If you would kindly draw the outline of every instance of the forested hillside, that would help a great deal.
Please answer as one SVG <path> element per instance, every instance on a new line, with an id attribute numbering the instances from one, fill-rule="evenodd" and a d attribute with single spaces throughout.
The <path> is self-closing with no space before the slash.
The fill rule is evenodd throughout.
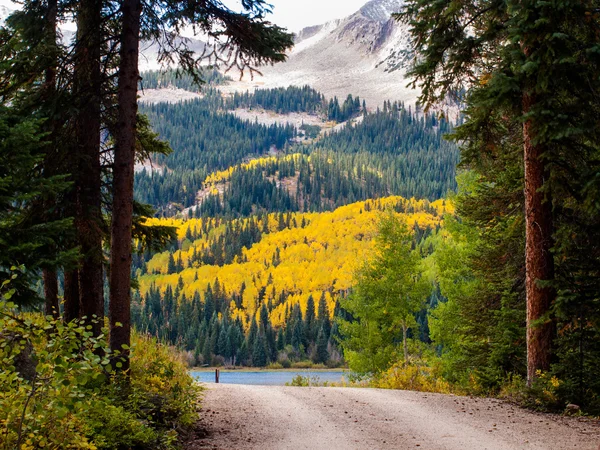
<path id="1" fill-rule="evenodd" d="M 202 92 L 206 89 L 207 85 L 218 85 L 231 79 L 215 69 L 207 69 L 195 71 L 193 76 L 184 72 L 173 70 L 147 71 L 140 74 L 140 86 L 141 90 L 148 89 L 177 88 L 192 92 Z"/>
<path id="2" fill-rule="evenodd" d="M 171 155 L 154 157 L 152 169 L 146 165 L 136 178 L 136 195 L 139 200 L 153 204 L 161 214 L 170 214 L 197 205 L 197 214 L 246 216 L 252 212 L 277 211 L 323 211 L 356 201 L 392 195 L 432 199 L 440 199 L 455 186 L 455 168 L 458 156 L 456 146 L 446 141 L 443 135 L 451 129 L 448 122 L 433 115 L 418 113 L 397 103 L 387 102 L 382 110 L 368 112 L 358 98 L 348 97 L 341 106 L 336 98 L 327 103 L 318 92 L 306 87 L 274 90 L 259 90 L 254 94 L 238 94 L 225 100 L 218 91 L 208 88 L 203 98 L 177 104 L 146 105 L 143 109 L 161 138 L 166 139 L 174 150 Z M 352 118 L 357 119 L 318 137 L 318 127 L 305 126 L 303 132 L 289 125 L 267 125 L 242 120 L 227 112 L 238 107 L 258 107 L 280 113 L 301 112 L 340 122 Z M 215 172 L 230 169 L 231 175 L 219 189 L 210 189 L 205 180 Z M 285 155 L 260 166 L 237 166 L 251 159 L 270 154 Z M 296 137 L 317 131 L 314 139 L 304 142 Z M 299 153 L 307 156 L 291 160 L 284 156 Z"/>
<path id="3" fill-rule="evenodd" d="M 371 0 L 367 7 L 344 20 L 308 30 L 294 51 L 294 35 L 271 21 L 271 5 L 262 0 L 244 0 L 231 10 L 222 0 L 188 1 L 23 0 L 0 26 L 0 448 L 177 449 L 181 435 L 197 436 L 199 388 L 189 371 L 190 365 L 348 368 L 352 377 L 372 387 L 502 397 L 534 409 L 576 415 L 571 423 L 588 433 L 583 415 L 600 413 L 600 9 L 598 1 Z M 220 66 L 251 78 L 265 67 L 277 83 L 252 82 L 252 87 L 299 85 L 234 93 L 245 85 L 207 67 Z M 181 71 L 139 73 L 142 46 L 152 49 L 151 61 Z M 452 409 L 440 422 L 469 421 L 466 408 L 453 409 L 455 398 L 437 397 Z M 301 413 L 294 432 L 308 433 L 321 423 Z M 503 425 L 499 423 L 469 437 L 474 443 Z M 197 33 L 202 42 L 178 36 L 183 30 Z M 385 431 L 382 419 L 372 415 L 373 429 Z M 366 400 L 379 392 L 360 392 L 351 398 Z M 346 410 L 341 396 L 333 412 Z"/>
<path id="4" fill-rule="evenodd" d="M 293 43 L 291 34 L 264 19 L 268 6 L 261 1 L 245 1 L 238 13 L 217 2 L 146 2 L 127 0 L 120 2 L 55 0 L 17 3 L 8 18 L 0 5 L 0 174 L 0 446 L 4 449 L 106 449 L 172 450 L 181 448 L 184 436 L 195 433 L 201 387 L 190 374 L 183 354 L 172 346 L 131 329 L 132 243 L 154 251 L 164 249 L 175 237 L 175 228 L 145 226 L 146 217 L 154 215 L 152 207 L 134 200 L 134 177 L 136 164 L 146 162 L 151 155 L 169 153 L 169 144 L 156 138 L 145 117 L 138 113 L 140 47 L 154 48 L 157 59 L 192 75 L 202 68 L 189 40 L 177 37 L 177 30 L 192 28 L 216 46 L 223 52 L 221 61 L 243 68 L 282 61 Z M 219 127 L 218 118 L 205 111 L 202 124 L 210 141 L 238 126 L 238 137 L 259 153 L 277 142 L 278 133 L 283 133 L 282 142 L 288 141 L 294 131 L 283 127 L 272 130 L 257 127 L 246 130 L 227 115 Z M 223 168 L 242 159 L 234 157 L 218 162 Z M 216 141 L 213 154 L 223 152 L 226 145 Z M 156 78 L 155 85 L 175 82 Z M 77 30 L 60 30 L 65 23 Z M 222 77 L 212 72 L 215 81 Z"/>
<path id="5" fill-rule="evenodd" d="M 349 293 L 353 285 L 353 276 L 361 260 L 371 253 L 378 222 L 383 211 L 390 208 L 414 230 L 414 245 L 425 259 L 434 250 L 430 236 L 436 235 L 442 225 L 442 215 L 454 211 L 443 199 L 433 203 L 394 197 L 356 203 L 325 213 L 308 213 L 268 214 L 230 221 L 213 218 L 188 220 L 154 219 L 150 224 L 173 225 L 178 227 L 178 244 L 170 251 L 138 259 L 135 264 L 139 282 L 139 292 L 134 303 L 134 322 L 137 328 L 179 345 L 194 353 L 198 363 L 221 363 L 263 366 L 270 362 L 288 363 L 305 359 L 318 363 L 340 364 L 341 356 L 338 346 L 338 327 L 335 319 L 341 315 L 339 300 Z M 424 339 L 427 335 L 426 319 L 422 319 Z"/>
<path id="6" fill-rule="evenodd" d="M 272 148 L 282 150 L 296 134 L 296 130 L 291 126 L 279 125 L 266 126 L 241 120 L 232 115 L 216 112 L 221 100 L 217 94 L 208 94 L 205 98 L 176 104 L 168 104 L 164 103 L 146 106 L 142 108 L 161 137 L 169 142 L 174 151 L 168 157 L 156 157 L 153 161 L 155 168 L 149 172 L 145 170 L 136 176 L 136 196 L 139 200 L 153 205 L 160 211 L 166 211 L 169 204 L 178 204 L 188 207 L 194 205 L 197 191 L 201 189 L 204 178 L 213 171 L 225 169 L 241 162 L 246 158 L 267 154 Z"/>

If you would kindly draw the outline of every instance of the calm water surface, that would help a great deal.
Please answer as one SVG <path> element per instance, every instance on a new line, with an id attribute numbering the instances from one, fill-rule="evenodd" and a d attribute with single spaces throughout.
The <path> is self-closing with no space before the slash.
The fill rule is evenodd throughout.
<path id="1" fill-rule="evenodd" d="M 344 372 L 336 371 L 321 371 L 299 370 L 297 371 L 257 371 L 251 372 L 237 371 L 227 372 L 221 371 L 220 376 L 220 383 L 233 384 L 262 385 L 284 385 L 292 381 L 292 379 L 298 375 L 315 379 L 320 383 L 327 382 L 341 382 L 345 380 L 344 376 Z M 191 375 L 199 381 L 206 383 L 215 383 L 215 371 L 190 371 Z"/>

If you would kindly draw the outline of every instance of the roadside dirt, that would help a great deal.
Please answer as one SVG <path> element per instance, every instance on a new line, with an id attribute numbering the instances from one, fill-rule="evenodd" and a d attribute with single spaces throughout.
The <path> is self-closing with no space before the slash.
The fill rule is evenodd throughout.
<path id="1" fill-rule="evenodd" d="M 201 433 L 184 448 L 191 450 L 206 449 L 425 449 L 445 450 L 572 449 L 600 450 L 600 425 L 597 421 L 534 413 L 494 399 L 483 399 L 414 392 L 348 388 L 312 388 L 236 385 L 211 385 L 205 395 L 200 423 Z"/>

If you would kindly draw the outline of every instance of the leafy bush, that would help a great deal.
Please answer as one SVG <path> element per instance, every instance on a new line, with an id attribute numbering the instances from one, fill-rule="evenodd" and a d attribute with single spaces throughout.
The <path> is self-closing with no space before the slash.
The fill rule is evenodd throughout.
<path id="1" fill-rule="evenodd" d="M 305 387 L 311 386 L 310 385 L 310 379 L 308 376 L 304 376 L 300 374 L 298 374 L 293 378 L 291 382 L 286 382 L 286 386 Z"/>
<path id="2" fill-rule="evenodd" d="M 397 363 L 372 381 L 373 387 L 388 389 L 395 389 L 442 393 L 446 394 L 451 393 L 462 394 L 465 392 L 441 378 L 432 367 L 426 366 L 411 365 L 404 367 L 403 363 Z"/>
<path id="3" fill-rule="evenodd" d="M 287 369 L 291 368 L 292 364 L 290 360 L 288 359 L 284 359 L 286 360 L 282 360 L 280 363 L 282 367 L 283 368 Z"/>
<path id="4" fill-rule="evenodd" d="M 561 394 L 562 381 L 555 376 L 548 373 L 538 371 L 537 377 L 531 386 L 528 387 L 524 379 L 520 376 L 516 375 L 511 377 L 503 383 L 499 393 L 500 397 L 524 407 L 530 408 L 542 411 L 549 411 L 558 412 L 563 411 L 568 403 Z"/>
<path id="5" fill-rule="evenodd" d="M 132 409 L 144 413 L 145 419 L 150 420 L 157 426 L 167 429 L 193 425 L 197 417 L 196 413 L 201 392 L 201 388 L 189 374 L 185 356 L 171 348 L 160 344 L 153 338 L 134 333 L 132 337 L 131 384 L 130 404 Z"/>
<path id="6" fill-rule="evenodd" d="M 305 376 L 298 374 L 293 378 L 291 382 L 285 384 L 287 386 L 304 387 L 309 387 L 311 386 L 316 387 L 320 386 L 325 387 L 329 386 L 331 384 L 328 382 L 321 382 L 320 377 L 316 376 Z"/>
<path id="7" fill-rule="evenodd" d="M 90 331 L 91 325 L 78 321 L 65 324 L 61 321 L 39 315 L 17 314 L 14 305 L 9 302 L 12 292 L 8 283 L 3 283 L 0 304 L 0 435 L 0 448 L 25 450 L 41 448 L 58 449 L 174 449 L 178 429 L 193 424 L 200 389 L 188 374 L 182 357 L 149 337 L 134 335 L 129 383 L 115 374 L 111 366 L 111 354 L 104 335 L 95 338 Z"/>
<path id="8" fill-rule="evenodd" d="M 292 368 L 301 369 L 309 369 L 313 367 L 313 365 L 312 361 L 308 360 L 304 360 L 306 361 L 301 361 L 293 362 L 291 365 Z"/>

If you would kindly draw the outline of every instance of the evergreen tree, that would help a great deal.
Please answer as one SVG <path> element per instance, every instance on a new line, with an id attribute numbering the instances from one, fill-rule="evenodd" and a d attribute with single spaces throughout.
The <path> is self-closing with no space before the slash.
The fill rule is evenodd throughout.
<path id="1" fill-rule="evenodd" d="M 253 351 L 255 342 L 259 333 L 258 325 L 254 316 L 247 336 L 248 348 L 253 350 L 251 351 Z"/>
<path id="2" fill-rule="evenodd" d="M 252 354 L 252 362 L 255 367 L 265 367 L 268 363 L 268 352 L 266 346 L 266 342 L 265 337 L 262 331 L 257 334 L 256 339 L 255 338 Z"/>
<path id="3" fill-rule="evenodd" d="M 317 329 L 316 330 L 315 317 L 315 305 L 314 300 L 312 295 L 309 295 L 307 302 L 307 307 L 304 321 L 306 337 L 306 341 L 310 341 L 314 340 Z"/>
<path id="4" fill-rule="evenodd" d="M 331 324 L 328 306 L 327 301 L 325 296 L 325 292 L 323 292 L 319 300 L 318 309 L 318 320 L 323 328 L 326 337 L 329 338 L 331 331 Z"/>
<path id="5" fill-rule="evenodd" d="M 263 303 L 263 304 L 260 311 L 260 326 L 262 330 L 267 330 L 270 326 L 269 316 L 267 308 L 265 303 Z"/>
<path id="6" fill-rule="evenodd" d="M 316 342 L 315 363 L 325 363 L 329 360 L 328 345 L 328 340 L 323 325 L 321 325 Z"/>
<path id="7" fill-rule="evenodd" d="M 285 340 L 285 336 L 284 331 L 282 326 L 278 331 L 277 333 L 277 337 L 276 346 L 278 351 L 282 351 L 284 348 L 286 344 Z"/>
<path id="8" fill-rule="evenodd" d="M 167 268 L 167 274 L 173 274 L 177 273 L 177 270 L 174 258 L 172 253 L 169 253 Z"/>
<path id="9" fill-rule="evenodd" d="M 505 135 L 517 136 L 521 141 L 524 166 L 523 179 L 524 196 L 527 345 L 527 379 L 532 384 L 539 371 L 550 370 L 555 321 L 548 319 L 554 306 L 561 303 L 556 297 L 555 259 L 552 252 L 556 222 L 562 201 L 580 189 L 573 177 L 594 160 L 588 156 L 596 151 L 586 142 L 596 142 L 597 128 L 587 120 L 596 111 L 595 87 L 585 83 L 591 73 L 597 73 L 599 60 L 588 51 L 596 44 L 595 31 L 597 22 L 588 20 L 588 6 L 580 2 L 566 0 L 551 4 L 532 2 L 501 2 L 491 5 L 447 1 L 433 7 L 421 1 L 411 1 L 401 17 L 410 22 L 418 53 L 423 56 L 412 72 L 423 87 L 423 103 L 427 104 L 457 90 L 467 74 L 482 71 L 483 77 L 468 87 L 467 100 L 469 119 L 457 137 L 462 140 L 468 137 L 466 151 L 484 153 L 487 143 L 483 133 L 490 127 L 489 117 L 506 117 L 521 130 L 511 128 Z M 574 148 L 580 149 L 579 157 L 564 158 Z M 428 20 L 433 17 L 445 17 L 442 21 Z M 490 48 L 491 52 L 478 52 L 483 47 Z"/>
<path id="10" fill-rule="evenodd" d="M 61 247 L 60 243 L 67 238 L 72 223 L 69 219 L 53 220 L 41 224 L 31 221 L 31 217 L 35 217 L 32 210 L 45 207 L 39 199 L 58 194 L 68 188 L 64 178 L 59 176 L 47 177 L 43 169 L 44 152 L 45 144 L 40 121 L 24 117 L 9 108 L 0 105 L 0 275 L 0 282 L 8 280 L 12 277 L 11 267 L 23 266 L 25 271 L 11 282 L 11 289 L 17 290 L 11 300 L 21 304 L 34 303 L 38 297 L 32 290 L 41 268 L 46 267 L 55 267 L 70 260 L 72 265 L 75 255 L 72 251 L 56 255 L 52 249 Z"/>

